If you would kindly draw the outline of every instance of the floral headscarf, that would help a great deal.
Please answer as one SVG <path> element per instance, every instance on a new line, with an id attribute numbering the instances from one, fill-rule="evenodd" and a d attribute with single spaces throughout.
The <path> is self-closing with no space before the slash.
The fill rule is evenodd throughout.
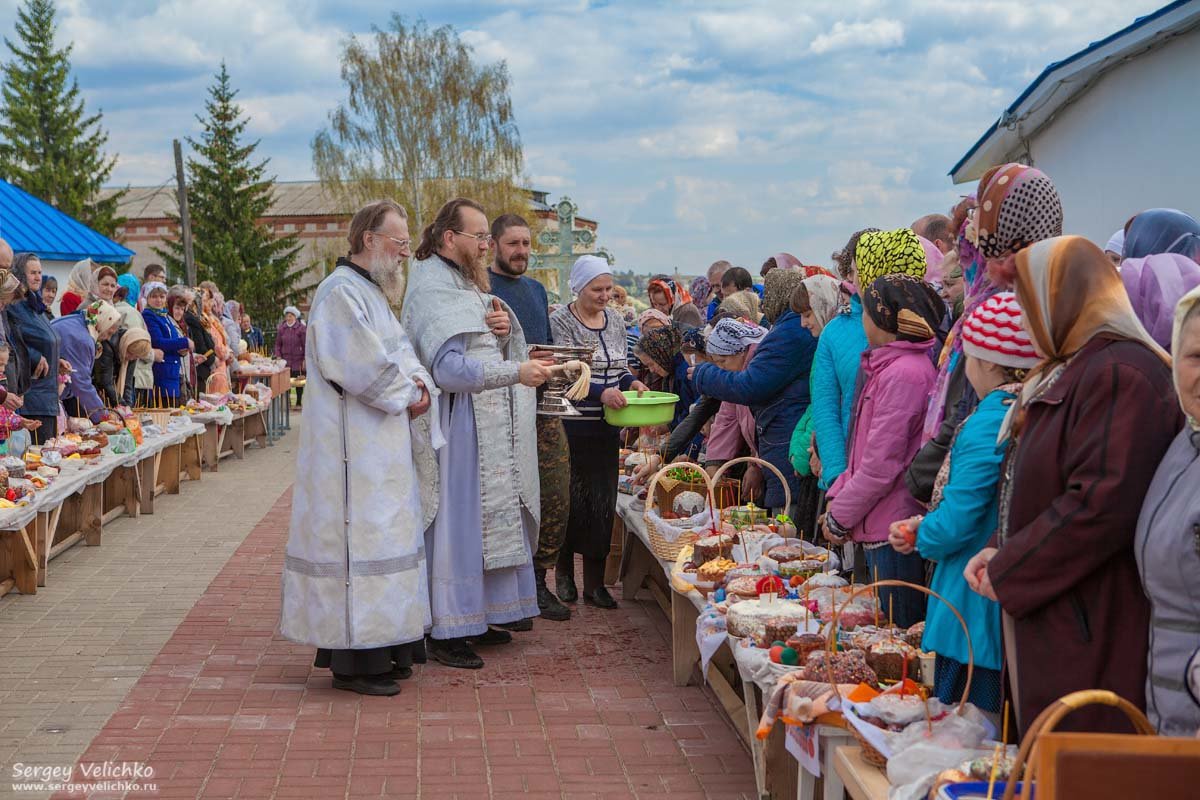
<path id="1" fill-rule="evenodd" d="M 916 234 L 910 228 L 900 228 L 890 231 L 866 232 L 858 240 L 855 252 L 859 286 L 866 287 L 885 275 L 902 274 L 923 279 L 927 270 L 925 253 Z"/>
<path id="2" fill-rule="evenodd" d="M 839 312 L 841 301 L 841 283 L 831 276 L 818 274 L 804 279 L 801 284 L 807 292 L 810 306 L 820 328 L 824 328 Z"/>
<path id="3" fill-rule="evenodd" d="M 1019 251 L 1035 242 L 1062 235 L 1063 211 L 1058 192 L 1050 178 L 1035 168 L 1016 163 L 1008 163 L 993 168 L 984 173 L 979 183 L 980 188 L 973 226 L 968 236 L 986 258 L 1000 258 Z"/>
<path id="4" fill-rule="evenodd" d="M 933 339 L 946 313 L 945 303 L 933 288 L 921 278 L 903 274 L 890 274 L 878 278 L 863 290 L 864 311 L 879 328 L 895 335 L 899 341 L 921 342 Z"/>
<path id="5" fill-rule="evenodd" d="M 88 258 L 75 263 L 69 274 L 67 290 L 83 298 L 83 305 L 98 299 L 98 292 L 97 279 L 95 273 L 95 264 Z"/>
<path id="6" fill-rule="evenodd" d="M 671 318 L 662 312 L 652 308 L 645 311 L 638 317 L 637 322 L 639 329 L 645 326 L 646 322 L 650 320 L 656 320 L 660 322 L 665 326 L 670 326 L 672 322 Z"/>
<path id="7" fill-rule="evenodd" d="M 676 328 L 668 326 L 663 328 L 657 328 L 642 334 L 637 345 L 637 354 L 641 357 L 649 358 L 665 371 L 670 372 L 675 356 L 679 354 L 682 346 L 682 333 Z"/>
<path id="8" fill-rule="evenodd" d="M 702 276 L 693 280 L 690 287 L 690 293 L 692 298 L 692 302 L 699 307 L 703 304 L 707 304 L 712 290 L 711 284 L 706 277 Z"/>
<path id="9" fill-rule="evenodd" d="M 647 295 L 653 289 L 657 289 L 664 292 L 669 304 L 672 309 L 684 303 L 691 301 L 691 296 L 685 289 L 677 286 L 674 280 L 667 278 L 661 278 L 650 281 L 647 288 Z"/>
<path id="10" fill-rule="evenodd" d="M 1200 265 L 1185 256 L 1173 253 L 1161 253 L 1142 258 L 1127 258 L 1121 265 L 1120 276 L 1136 314 L 1152 338 L 1163 348 L 1170 348 L 1175 308 L 1180 298 L 1200 284 Z"/>
<path id="11" fill-rule="evenodd" d="M 1073 356 L 1094 338 L 1100 335 L 1143 343 L 1170 366 L 1170 356 L 1147 332 L 1138 318 L 1117 272 L 1099 247 L 1081 236 L 1062 236 L 1039 242 L 1017 254 L 1014 289 L 1035 345 L 1043 360 L 1027 375 L 1019 403 L 1012 407 L 1001 430 L 1000 441 L 1011 433 L 1028 404 L 1038 393 L 1039 389 L 1068 364 Z"/>
<path id="12" fill-rule="evenodd" d="M 802 271 L 790 268 L 777 268 L 769 272 L 764 279 L 764 290 L 762 304 L 762 313 L 769 323 L 774 324 L 789 306 L 790 299 L 795 288 L 804 280 L 805 276 Z"/>

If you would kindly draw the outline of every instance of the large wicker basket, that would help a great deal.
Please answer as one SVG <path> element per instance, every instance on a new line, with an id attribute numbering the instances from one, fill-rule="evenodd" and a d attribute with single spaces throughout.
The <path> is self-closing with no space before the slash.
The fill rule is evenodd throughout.
<path id="1" fill-rule="evenodd" d="M 841 608 L 836 608 L 830 624 L 827 644 L 830 657 L 826 659 L 826 664 L 829 680 L 835 694 L 840 698 L 838 686 L 834 679 L 832 654 L 836 651 L 840 615 L 856 597 L 869 590 L 873 592 L 877 587 L 895 587 L 915 589 L 939 600 L 953 613 L 960 625 L 966 638 L 968 654 L 967 673 L 961 697 L 956 710 L 960 714 L 965 713 L 965 706 L 972 685 L 974 666 L 974 655 L 968 626 L 958 609 L 937 592 L 924 586 L 900 580 L 889 579 L 854 587 Z M 882 769 L 887 767 L 887 757 L 861 735 L 853 724 L 846 726 L 861 745 L 863 760 Z"/>
<path id="2" fill-rule="evenodd" d="M 754 456 L 744 456 L 724 462 L 717 470 L 712 477 L 714 487 L 718 484 L 727 470 L 736 465 L 744 463 L 753 463 L 768 469 L 781 481 L 785 496 L 784 511 L 785 515 L 791 508 L 791 496 L 790 487 L 784 475 L 776 466 L 765 460 Z"/>
<path id="3" fill-rule="evenodd" d="M 675 561 L 684 546 L 694 543 L 707 531 L 686 530 L 678 534 L 659 527 L 669 523 L 653 512 L 655 507 L 656 488 L 659 481 L 669 470 L 682 467 L 691 469 L 702 475 L 706 488 L 712 528 L 718 529 L 713 491 L 713 482 L 703 468 L 691 462 L 677 462 L 665 465 L 655 473 L 648 486 L 645 510 L 643 515 L 651 548 L 656 557 L 662 560 Z"/>

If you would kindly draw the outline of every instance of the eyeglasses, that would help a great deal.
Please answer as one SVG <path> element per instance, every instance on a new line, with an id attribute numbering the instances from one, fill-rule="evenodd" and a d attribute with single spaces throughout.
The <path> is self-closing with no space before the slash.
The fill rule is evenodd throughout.
<path id="1" fill-rule="evenodd" d="M 373 232 L 378 235 L 393 242 L 403 250 L 408 249 L 411 245 L 411 239 L 400 239 L 384 234 Z"/>
<path id="2" fill-rule="evenodd" d="M 493 238 L 489 233 L 471 234 L 463 231 L 451 230 L 452 233 L 469 237 L 474 239 L 481 244 L 490 244 L 493 242 Z"/>

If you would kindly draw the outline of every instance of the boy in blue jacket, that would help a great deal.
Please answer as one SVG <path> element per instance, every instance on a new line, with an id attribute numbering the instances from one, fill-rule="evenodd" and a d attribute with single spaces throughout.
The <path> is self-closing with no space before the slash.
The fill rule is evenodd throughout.
<path id="1" fill-rule="evenodd" d="M 958 609 L 969 627 L 975 662 L 974 680 L 968 701 L 986 711 L 999 712 L 1001 699 L 1001 630 L 999 605 L 969 589 L 963 571 L 970 558 L 987 544 L 997 527 L 999 480 L 1007 443 L 996 443 L 1004 417 L 1019 393 L 1024 372 L 1040 361 L 1021 323 L 1021 312 L 1012 292 L 995 294 L 969 316 L 961 328 L 967 378 L 982 401 L 960 426 L 936 481 L 929 515 L 894 522 L 889 529 L 889 543 L 902 554 L 918 551 L 922 557 L 937 562 L 930 587 Z M 935 693 L 944 703 L 958 702 L 964 688 L 968 650 L 960 624 L 945 604 L 932 597 L 928 604 L 922 649 L 935 652 Z"/>

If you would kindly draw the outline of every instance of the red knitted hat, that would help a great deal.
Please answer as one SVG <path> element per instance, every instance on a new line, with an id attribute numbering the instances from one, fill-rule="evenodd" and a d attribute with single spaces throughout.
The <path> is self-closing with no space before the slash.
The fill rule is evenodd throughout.
<path id="1" fill-rule="evenodd" d="M 1026 369 L 1033 367 L 1041 360 L 1034 349 L 1029 336 L 1022 326 L 1022 312 L 1013 292 L 1001 292 L 994 295 L 972 311 L 962 325 L 961 332 L 964 353 L 977 358 L 1011 368 Z"/>

